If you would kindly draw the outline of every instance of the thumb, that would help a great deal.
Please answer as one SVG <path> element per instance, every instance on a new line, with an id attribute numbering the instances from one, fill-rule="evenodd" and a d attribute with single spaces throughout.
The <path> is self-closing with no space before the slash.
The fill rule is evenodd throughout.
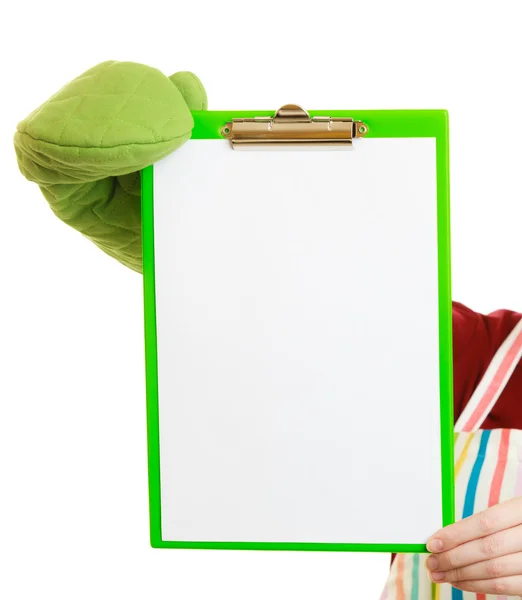
<path id="1" fill-rule="evenodd" d="M 207 110 L 207 96 L 204 88 L 198 77 L 192 73 L 187 71 L 182 71 L 170 76 L 170 79 L 179 90 L 190 110 Z"/>

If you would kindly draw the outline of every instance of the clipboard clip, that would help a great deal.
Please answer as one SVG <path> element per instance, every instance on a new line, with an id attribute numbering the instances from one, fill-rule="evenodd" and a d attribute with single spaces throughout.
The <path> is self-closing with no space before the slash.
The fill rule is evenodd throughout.
<path id="1" fill-rule="evenodd" d="M 348 117 L 334 117 L 322 116 L 310 117 L 309 113 L 297 105 L 287 104 L 280 108 L 273 117 L 269 116 L 249 118 L 237 118 L 225 124 L 221 130 L 222 136 L 229 140 L 233 149 L 266 148 L 272 148 L 286 146 L 309 146 L 314 147 L 323 145 L 330 146 L 352 146 L 354 138 L 363 138 L 369 131 L 367 124 Z"/>

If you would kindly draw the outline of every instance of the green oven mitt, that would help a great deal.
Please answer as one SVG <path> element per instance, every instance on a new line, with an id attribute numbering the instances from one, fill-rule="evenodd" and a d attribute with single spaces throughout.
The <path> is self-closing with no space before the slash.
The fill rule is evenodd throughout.
<path id="1" fill-rule="evenodd" d="M 198 78 L 190 72 L 180 72 L 168 78 L 156 69 L 136 63 L 108 61 L 92 68 L 65 86 L 18 125 L 14 140 L 19 167 L 25 177 L 38 184 L 53 211 L 60 219 L 80 232 L 108 254 L 135 271 L 142 271 L 140 170 L 168 155 L 190 138 L 193 122 L 190 110 L 206 110 L 207 100 L 204 88 Z"/>

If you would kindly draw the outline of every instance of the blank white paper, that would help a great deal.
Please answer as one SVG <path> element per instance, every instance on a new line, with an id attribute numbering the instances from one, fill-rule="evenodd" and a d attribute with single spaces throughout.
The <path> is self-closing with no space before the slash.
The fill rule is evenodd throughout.
<path id="1" fill-rule="evenodd" d="M 155 270 L 158 349 L 162 534 L 165 541 L 213 541 L 369 543 L 423 543 L 442 523 L 440 430 L 437 235 L 436 142 L 434 138 L 388 139 L 359 139 L 351 152 L 289 151 L 234 152 L 224 140 L 192 140 L 154 167 Z"/>

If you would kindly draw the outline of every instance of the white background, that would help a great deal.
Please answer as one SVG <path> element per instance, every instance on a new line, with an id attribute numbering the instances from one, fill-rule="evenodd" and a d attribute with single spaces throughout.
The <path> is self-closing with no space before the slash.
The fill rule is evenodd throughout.
<path id="1" fill-rule="evenodd" d="M 63 84 L 99 61 L 114 59 L 146 62 L 168 73 L 185 68 L 198 73 L 207 88 L 212 109 L 271 109 L 293 100 L 308 108 L 448 108 L 451 120 L 453 297 L 482 312 L 504 307 L 522 310 L 519 254 L 522 207 L 520 58 L 522 54 L 516 3 L 510 0 L 494 2 L 336 1 L 297 4 L 282 0 L 253 3 L 227 0 L 197 3 L 112 1 L 81 3 L 29 0 L 7 3 L 2 12 L 0 127 L 2 194 L 1 230 L 0 391 L 0 597 L 12 600 L 35 598 L 59 600 L 87 599 L 291 600 L 377 598 L 385 575 L 388 557 L 371 555 L 154 551 L 148 548 L 147 490 L 141 280 L 54 218 L 37 189 L 18 174 L 11 139 L 16 123 Z"/>

